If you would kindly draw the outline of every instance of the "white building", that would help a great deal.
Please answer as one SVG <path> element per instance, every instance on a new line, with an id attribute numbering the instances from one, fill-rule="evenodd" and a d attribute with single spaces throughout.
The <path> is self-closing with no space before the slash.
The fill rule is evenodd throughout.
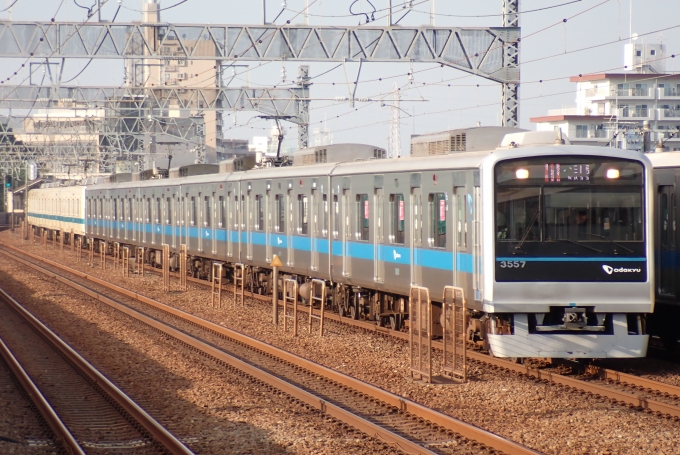
<path id="1" fill-rule="evenodd" d="M 626 72 L 593 74 L 570 77 L 571 82 L 577 82 L 576 107 L 550 110 L 547 116 L 531 118 L 531 122 L 536 123 L 539 131 L 552 130 L 559 126 L 575 144 L 610 146 L 636 150 L 643 150 L 643 132 L 649 131 L 649 143 L 644 147 L 648 151 L 653 151 L 658 140 L 664 141 L 665 148 L 669 150 L 680 150 L 680 74 L 666 74 L 664 62 L 665 45 L 628 44 L 625 50 Z"/>

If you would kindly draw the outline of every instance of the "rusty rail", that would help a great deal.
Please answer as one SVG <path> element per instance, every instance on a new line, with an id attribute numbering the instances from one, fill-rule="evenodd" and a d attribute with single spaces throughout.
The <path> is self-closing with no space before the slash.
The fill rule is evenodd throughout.
<path id="1" fill-rule="evenodd" d="M 192 451 L 188 448 L 147 413 L 68 345 L 10 296 L 0 289 L 0 296 L 5 301 L 41 336 L 64 356 L 70 362 L 82 371 L 89 379 L 95 383 L 119 406 L 126 412 L 161 445 L 173 455 L 193 455 Z M 29 262 L 14 258 L 26 264 L 30 266 Z M 58 276 L 54 275 L 57 280 L 63 282 Z"/>
<path id="2" fill-rule="evenodd" d="M 138 301 L 243 344 L 264 353 L 329 379 L 405 412 L 491 448 L 510 455 L 537 454 L 541 453 L 525 446 L 431 409 L 424 406 L 280 349 L 141 295 L 55 262 L 20 250 L 16 251 Z M 140 313 L 112 299 L 37 265 L 0 250 L 4 254 L 132 317 L 222 362 L 240 370 L 253 377 L 367 434 L 394 445 L 409 453 L 430 454 L 435 453 L 421 445 L 294 385 L 278 377 L 226 353 L 183 332 L 168 326 L 155 319 Z M 1 242 L 4 247 L 15 249 Z"/>
<path id="3" fill-rule="evenodd" d="M 602 385 L 539 369 L 497 358 L 479 352 L 468 350 L 466 354 L 469 359 L 494 367 L 503 369 L 537 379 L 551 382 L 617 401 L 627 405 L 674 417 L 680 418 L 680 406 L 669 404 L 632 393 L 626 392 Z M 680 397 L 680 388 L 659 382 L 613 370 L 595 367 L 589 373 L 602 378 L 623 383 L 628 386 L 649 389 L 655 392 L 666 393 Z M 343 317 L 335 313 L 326 312 L 325 319 L 354 326 L 369 331 L 379 333 L 408 342 L 410 334 L 392 330 L 388 328 L 379 326 L 374 323 Z M 249 297 L 263 301 L 270 302 L 272 297 L 250 293 Z M 207 287 L 211 284 L 199 279 L 187 278 L 193 283 Z M 443 344 L 438 341 L 432 341 L 432 347 L 439 350 L 443 350 Z M 10 247 L 24 254 L 31 255 L 18 248 Z M 43 260 L 39 255 L 34 258 Z M 281 307 L 283 301 L 279 300 Z"/>
<path id="4" fill-rule="evenodd" d="M 2 340 L 0 340 L 0 354 L 44 420 L 48 425 L 54 434 L 56 442 L 61 444 L 68 453 L 75 455 L 86 455 L 86 452 L 82 449 L 68 429 L 61 420 L 23 368 Z M 0 291 L 0 296 L 4 301 L 6 295 L 4 291 Z"/>

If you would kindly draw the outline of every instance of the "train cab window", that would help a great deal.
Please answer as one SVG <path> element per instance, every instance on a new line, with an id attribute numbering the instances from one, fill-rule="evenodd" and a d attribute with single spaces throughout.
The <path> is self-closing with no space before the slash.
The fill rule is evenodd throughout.
<path id="1" fill-rule="evenodd" d="M 255 229 L 259 231 L 264 231 L 264 213 L 265 209 L 264 205 L 264 199 L 263 195 L 255 195 L 255 213 L 256 217 L 255 224 Z"/>
<path id="2" fill-rule="evenodd" d="M 196 225 L 197 217 L 197 208 L 196 197 L 192 196 L 190 200 L 191 205 L 190 210 L 190 223 L 191 227 Z"/>
<path id="3" fill-rule="evenodd" d="M 333 207 L 334 225 L 333 238 L 338 239 L 341 224 L 340 205 L 337 195 L 333 195 Z"/>
<path id="4" fill-rule="evenodd" d="M 356 236 L 357 240 L 365 241 L 369 241 L 369 224 L 370 216 L 369 199 L 367 194 L 358 194 L 356 197 L 356 203 L 357 226 Z"/>
<path id="5" fill-rule="evenodd" d="M 308 234 L 308 199 L 307 195 L 298 195 L 298 223 L 297 230 L 299 234 L 306 235 Z"/>
<path id="6" fill-rule="evenodd" d="M 285 232 L 285 200 L 283 194 L 277 194 L 275 197 L 275 207 L 276 221 L 275 228 L 276 232 L 283 233 Z"/>
<path id="7" fill-rule="evenodd" d="M 204 227 L 208 228 L 211 227 L 211 200 L 210 196 L 205 196 L 204 198 L 204 202 L 203 221 Z"/>
<path id="8" fill-rule="evenodd" d="M 218 217 L 219 227 L 224 228 L 226 225 L 226 202 L 224 196 L 219 196 L 218 201 Z"/>
<path id="9" fill-rule="evenodd" d="M 660 212 L 661 218 L 661 243 L 663 247 L 667 247 L 669 245 L 670 229 L 669 211 L 668 202 L 668 196 L 666 193 L 662 193 L 660 202 L 661 208 Z"/>
<path id="10" fill-rule="evenodd" d="M 405 240 L 405 202 L 403 194 L 390 194 L 390 215 L 391 219 L 390 238 L 391 243 L 398 244 L 404 244 Z"/>
<path id="11" fill-rule="evenodd" d="M 166 224 L 168 225 L 172 225 L 172 218 L 173 220 L 172 213 L 172 209 L 173 207 L 171 198 L 166 198 Z"/>
<path id="12" fill-rule="evenodd" d="M 325 193 L 322 198 L 322 214 L 321 227 L 322 225 L 321 236 L 326 239 L 328 235 L 328 226 L 329 206 L 328 199 Z"/>
<path id="13" fill-rule="evenodd" d="M 437 248 L 446 248 L 446 198 L 444 193 L 431 193 L 428 198 L 430 209 L 430 233 L 429 240 L 430 246 Z"/>

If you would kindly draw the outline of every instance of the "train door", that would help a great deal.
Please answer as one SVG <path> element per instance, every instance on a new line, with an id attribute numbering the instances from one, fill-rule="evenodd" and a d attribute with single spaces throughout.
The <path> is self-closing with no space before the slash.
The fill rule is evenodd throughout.
<path id="1" fill-rule="evenodd" d="M 351 223 L 352 215 L 351 191 L 349 182 L 348 182 L 342 192 L 342 205 L 341 209 L 342 223 L 342 246 L 343 276 L 347 277 L 351 277 L 351 251 L 352 227 Z M 345 181 L 349 181 L 349 177 L 345 177 Z"/>
<path id="2" fill-rule="evenodd" d="M 253 194 L 250 182 L 248 185 L 249 189 L 246 196 L 246 230 L 247 234 L 246 237 L 247 247 L 246 245 L 247 257 L 248 261 L 253 259 L 253 238 L 252 233 L 254 228 L 253 213 Z"/>
<path id="3" fill-rule="evenodd" d="M 677 220 L 676 194 L 673 186 L 670 185 L 666 186 L 659 186 L 659 205 L 658 216 L 660 252 L 659 289 L 659 293 L 665 295 L 672 296 L 676 295 L 675 265 Z"/>
<path id="4" fill-rule="evenodd" d="M 233 257 L 233 247 L 232 232 L 235 228 L 234 212 L 233 205 L 233 192 L 228 190 L 227 195 L 227 208 L 226 206 L 228 220 L 227 221 L 226 233 L 227 251 L 227 257 Z"/>
<path id="5" fill-rule="evenodd" d="M 481 231 L 481 188 L 475 185 L 473 195 L 473 230 L 472 234 L 473 240 L 473 263 L 474 268 L 473 273 L 473 286 L 475 294 L 475 300 L 480 301 L 482 300 L 482 264 Z"/>
<path id="6" fill-rule="evenodd" d="M 384 218 L 383 214 L 384 206 L 384 192 L 383 188 L 374 188 L 374 201 L 373 205 L 374 223 L 373 222 L 374 230 L 374 281 L 377 283 L 384 283 L 384 272 L 385 268 L 384 263 L 384 250 L 383 246 L 384 242 Z M 382 182 L 382 176 L 378 176 Z"/>
<path id="7" fill-rule="evenodd" d="M 216 229 L 218 221 L 217 217 L 218 213 L 216 202 L 216 194 L 213 192 L 210 199 L 210 206 L 212 207 L 211 214 L 211 226 L 212 248 L 212 254 L 215 255 L 217 254 L 217 234 Z"/>
<path id="8" fill-rule="evenodd" d="M 468 251 L 469 244 L 468 225 L 468 214 L 471 210 L 470 203 L 465 186 L 454 187 L 455 211 L 455 244 L 454 265 L 455 269 L 454 278 L 454 282 L 456 286 L 463 287 L 467 291 L 469 288 L 469 281 L 471 277 L 472 268 L 471 263 L 471 257 Z"/>
<path id="9" fill-rule="evenodd" d="M 287 218 L 288 218 L 286 234 L 287 234 L 287 266 L 294 267 L 294 261 L 293 234 L 295 228 L 294 219 L 294 214 L 295 212 L 293 204 L 293 198 L 294 192 L 292 188 L 293 186 L 292 181 L 290 181 L 288 190 L 286 196 Z"/>
<path id="10" fill-rule="evenodd" d="M 265 220 L 265 229 L 264 227 L 265 234 L 266 256 L 265 260 L 269 264 L 272 260 L 273 255 L 272 248 L 272 241 L 271 237 L 273 232 L 272 227 L 273 226 L 272 219 L 271 191 L 271 183 L 269 180 L 267 183 L 267 190 L 265 196 L 265 209 L 266 213 Z"/>
<path id="11" fill-rule="evenodd" d="M 318 213 L 320 212 L 317 205 L 318 203 L 318 192 L 316 188 L 311 188 L 311 198 L 309 206 L 308 220 L 312 223 L 309 231 L 310 241 L 310 267 L 312 271 L 319 271 L 319 255 L 316 241 L 318 234 Z M 315 181 L 313 186 L 317 186 Z"/>
<path id="12" fill-rule="evenodd" d="M 423 227 L 422 200 L 422 192 L 419 183 L 420 174 L 411 175 L 410 212 L 410 229 L 411 233 L 410 238 L 410 255 L 411 285 L 422 285 L 422 266 L 419 260 L 419 252 L 422 247 L 422 231 Z M 414 180 L 418 181 L 416 184 Z"/>

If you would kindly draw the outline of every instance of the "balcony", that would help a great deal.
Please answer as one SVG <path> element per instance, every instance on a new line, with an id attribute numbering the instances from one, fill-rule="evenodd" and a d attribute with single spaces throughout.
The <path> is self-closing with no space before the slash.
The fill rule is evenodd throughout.
<path id="1" fill-rule="evenodd" d="M 649 109 L 626 109 L 618 108 L 618 118 L 625 118 L 641 120 L 653 120 L 653 110 Z"/>
<path id="2" fill-rule="evenodd" d="M 601 129 L 590 129 L 586 130 L 582 129 L 576 129 L 573 135 L 570 133 L 570 137 L 577 139 L 608 139 L 612 136 L 609 134 L 609 130 Z"/>
<path id="3" fill-rule="evenodd" d="M 659 109 L 660 113 L 659 120 L 671 119 L 675 120 L 680 118 L 680 109 Z"/>
<path id="4" fill-rule="evenodd" d="M 627 89 L 613 89 L 610 96 L 615 97 L 650 97 L 650 92 L 651 92 L 649 88 L 631 88 Z"/>
<path id="5" fill-rule="evenodd" d="M 659 89 L 660 95 L 661 96 L 674 98 L 672 97 L 680 98 L 680 87 L 664 87 L 663 89 Z"/>

